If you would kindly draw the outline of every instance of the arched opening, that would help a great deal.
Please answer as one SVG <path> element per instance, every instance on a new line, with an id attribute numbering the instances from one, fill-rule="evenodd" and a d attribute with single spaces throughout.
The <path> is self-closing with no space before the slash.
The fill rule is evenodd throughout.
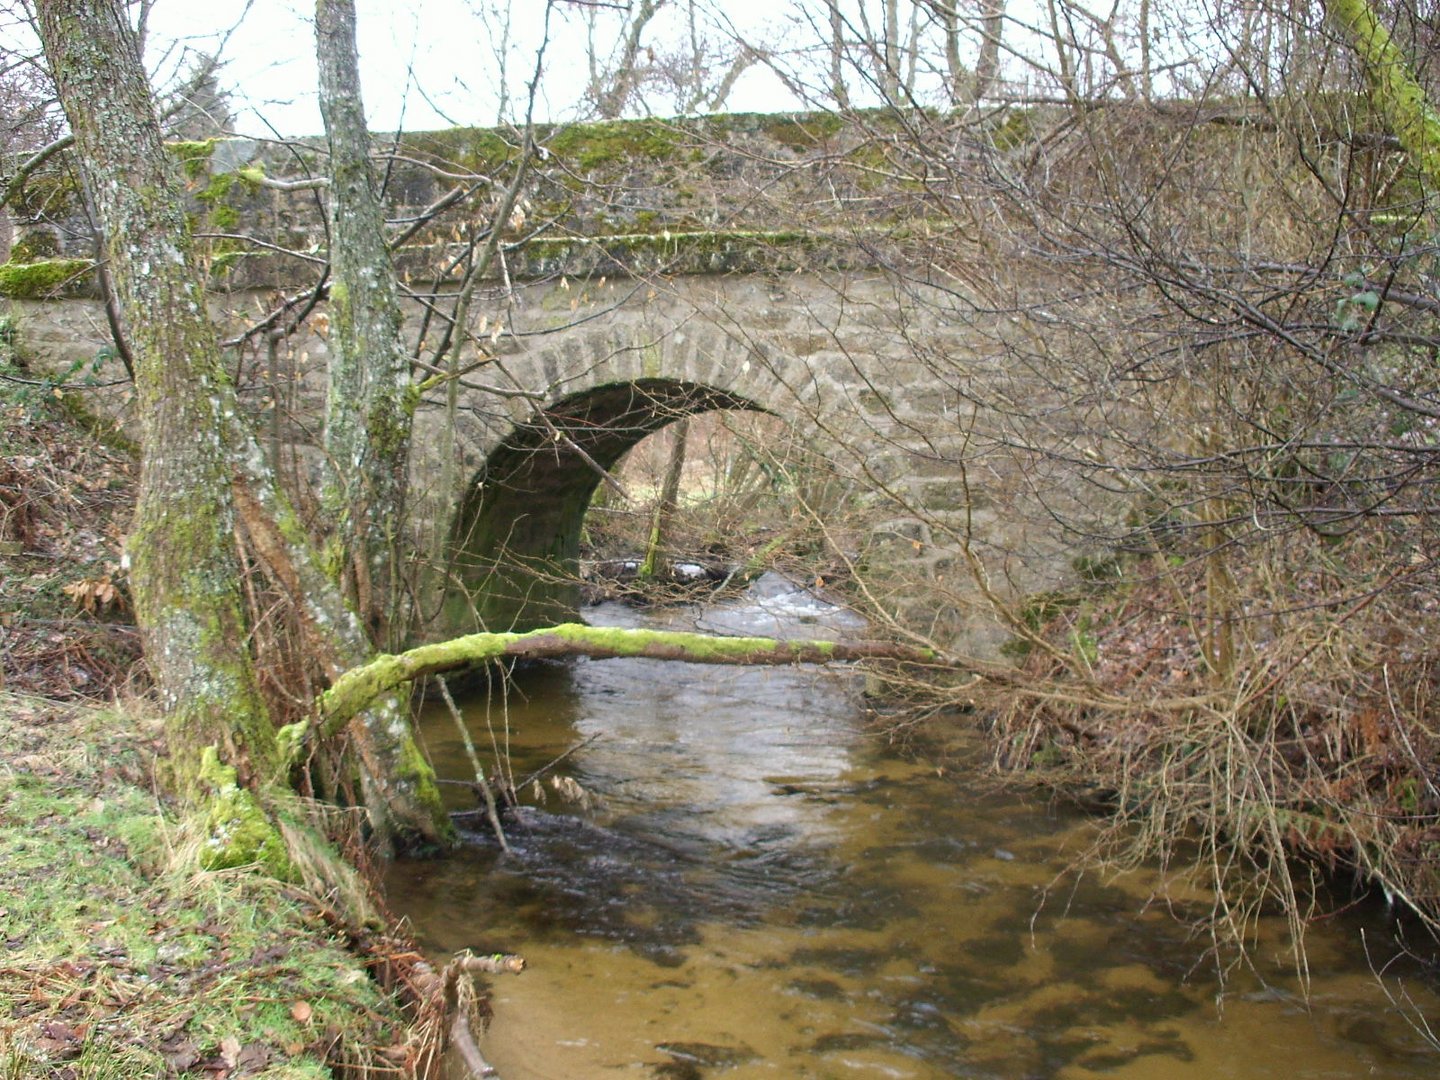
<path id="1" fill-rule="evenodd" d="M 648 436 L 679 419 L 714 410 L 763 410 L 755 402 L 703 385 L 657 378 L 601 386 L 560 400 L 518 426 L 490 455 L 468 491 L 456 519 L 447 574 L 444 617 L 446 631 L 526 629 L 574 618 L 579 602 L 579 563 L 581 528 L 598 484 L 628 450 Z"/>
<path id="2" fill-rule="evenodd" d="M 694 415 L 666 426 L 633 446 L 611 470 L 620 487 L 598 486 L 586 517 L 582 537 L 582 572 L 599 596 L 633 594 L 646 600 L 714 582 L 740 579 L 751 555 L 769 539 L 788 530 L 788 512 L 796 500 L 781 497 L 794 480 L 796 460 L 795 433 L 783 418 L 766 412 L 725 410 Z"/>

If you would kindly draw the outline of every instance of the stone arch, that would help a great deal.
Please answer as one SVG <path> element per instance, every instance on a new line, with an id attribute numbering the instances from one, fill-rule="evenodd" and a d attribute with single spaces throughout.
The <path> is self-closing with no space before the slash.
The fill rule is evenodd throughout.
<path id="1" fill-rule="evenodd" d="M 573 618 L 578 605 L 578 562 L 582 522 L 601 478 L 636 443 L 678 419 L 713 410 L 771 411 L 753 400 L 707 384 L 679 379 L 643 376 L 633 380 L 604 383 L 565 395 L 517 424 L 488 455 L 462 499 L 454 520 L 443 612 L 446 631 L 527 629 Z"/>

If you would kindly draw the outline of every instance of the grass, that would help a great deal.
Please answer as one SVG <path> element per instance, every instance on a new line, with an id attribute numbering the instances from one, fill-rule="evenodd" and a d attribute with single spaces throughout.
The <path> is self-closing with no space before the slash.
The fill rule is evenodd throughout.
<path id="1" fill-rule="evenodd" d="M 152 794 L 150 781 L 159 722 L 147 716 L 0 692 L 0 904 L 0 1080 L 23 1077 L 88 1078 L 188 1075 L 252 1076 L 290 1080 L 380 1069 L 396 1073 L 411 1054 L 399 1006 L 376 984 L 363 958 L 352 952 L 299 891 L 250 871 L 197 872 L 186 829 Z"/>

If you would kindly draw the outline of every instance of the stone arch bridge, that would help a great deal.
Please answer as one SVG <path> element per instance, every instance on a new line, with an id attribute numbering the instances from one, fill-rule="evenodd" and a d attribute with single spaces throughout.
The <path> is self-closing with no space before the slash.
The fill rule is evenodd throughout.
<path id="1" fill-rule="evenodd" d="M 955 556 L 945 532 L 993 515 L 964 493 L 956 465 L 962 454 L 961 395 L 943 386 L 930 358 L 913 352 L 898 319 L 898 284 L 881 274 L 691 275 L 662 281 L 626 279 L 522 287 L 510 313 L 511 349 L 477 370 L 457 402 L 464 489 L 438 490 L 430 480 L 446 474 L 443 462 L 445 411 L 435 395 L 417 411 L 414 489 L 429 500 L 421 518 L 438 523 L 451 537 L 446 627 L 548 620 L 573 610 L 581 522 L 602 476 L 633 444 L 681 417 L 717 409 L 762 410 L 788 423 L 844 482 L 894 505 L 876 514 L 876 541 L 903 549 L 909 567 L 953 568 Z M 958 357 L 964 340 L 929 320 L 929 346 Z"/>
<path id="2" fill-rule="evenodd" d="M 1051 587 L 1065 579 L 1093 496 L 1068 465 L 1085 453 L 1060 403 L 1074 395 L 1057 368 L 1015 360 L 1045 350 L 1015 345 L 1015 319 L 982 310 L 923 262 L 894 273 L 859 234 L 892 226 L 848 223 L 849 233 L 797 229 L 793 207 L 813 204 L 805 155 L 830 162 L 846 135 L 831 123 L 803 117 L 737 117 L 682 123 L 641 122 L 550 131 L 549 146 L 572 164 L 531 192 L 537 206 L 553 207 L 562 232 L 511 245 L 507 278 L 473 309 L 490 329 L 451 400 L 444 384 L 423 393 L 415 417 L 412 490 L 417 550 L 431 554 L 435 570 L 423 587 L 427 636 L 535 624 L 572 614 L 580 527 L 600 477 L 632 444 L 680 417 L 716 409 L 762 410 L 784 420 L 866 505 L 863 548 L 877 602 L 925 629 L 938 628 L 983 649 L 1004 635 L 969 608 L 971 575 L 982 564 L 990 587 L 1001 592 Z M 271 351 L 254 339 L 233 357 L 243 399 L 275 447 L 300 446 L 303 459 L 323 421 L 325 338 L 307 327 Z M 324 229 L 273 192 L 221 182 L 252 157 L 253 146 L 214 140 L 178 148 L 200 191 L 201 218 L 224 199 L 249 199 L 234 209 L 261 235 L 281 236 L 297 251 L 318 245 Z M 63 371 L 88 362 L 110 340 L 102 305 L 81 293 L 62 300 L 9 300 L 23 354 L 38 366 Z M 274 290 L 298 272 L 284 269 L 230 277 L 216 316 L 266 309 Z M 450 155 L 508 152 L 492 132 L 423 135 Z M 876 200 L 863 173 L 850 180 L 831 170 L 824 187 L 837 209 Z M 585 239 L 586 228 L 622 213 L 648 231 Z M 392 178 L 406 205 L 427 206 L 436 192 L 397 173 Z M 728 227 L 696 229 L 696 204 L 710 191 Z M 409 315 L 413 341 L 435 325 L 418 303 Z M 588 180 L 577 196 L 572 179 L 583 168 Z M 784 194 L 763 206 L 755 192 Z M 888 192 L 877 211 L 895 212 Z M 595 191 L 610 201 L 589 206 Z"/>
<path id="3" fill-rule="evenodd" d="M 1057 521 L 1088 516 L 1076 478 L 1035 449 L 1035 432 L 1018 430 L 1056 389 L 1036 373 L 1008 367 L 991 331 L 965 316 L 949 294 L 875 268 L 846 270 L 559 278 L 512 284 L 503 309 L 486 316 L 499 329 L 494 352 L 462 377 L 454 405 L 455 439 L 448 438 L 445 388 L 425 392 L 416 411 L 411 488 L 420 549 L 438 553 L 439 573 L 427 583 L 428 636 L 541 624 L 575 614 L 580 528 L 600 478 L 634 443 L 681 417 L 717 409 L 761 410 L 784 420 L 867 505 L 869 564 L 894 569 L 905 590 L 892 598 L 896 614 L 961 636 L 981 651 L 1003 639 L 1003 631 L 964 603 L 975 591 L 965 583 L 978 556 L 1002 592 L 1052 587 L 1064 580 L 1077 548 Z M 293 411 L 288 430 L 317 430 L 322 417 L 325 338 L 304 332 L 287 342 L 283 371 L 271 371 L 258 351 L 238 360 L 244 398 L 262 413 L 283 403 Z M 97 300 L 11 301 L 29 357 L 60 370 L 104 347 L 108 331 Z M 231 296 L 232 306 L 254 310 L 258 300 Z"/>

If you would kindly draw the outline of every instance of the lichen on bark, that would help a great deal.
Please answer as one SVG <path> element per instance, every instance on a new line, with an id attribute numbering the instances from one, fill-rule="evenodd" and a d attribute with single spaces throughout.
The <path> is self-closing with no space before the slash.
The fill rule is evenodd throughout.
<path id="1" fill-rule="evenodd" d="M 148 661 L 165 708 L 173 756 L 182 782 L 194 778 L 202 747 L 220 746 L 243 783 L 256 774 L 268 776 L 275 760 L 274 733 L 255 684 L 247 643 L 221 407 L 227 384 L 214 329 L 207 317 L 181 197 L 183 186 L 176 159 L 166 151 L 125 7 L 119 0 L 47 0 L 37 5 L 38 28 L 75 140 L 80 171 L 93 202 L 135 363 L 135 385 L 142 457 L 135 526 L 127 543 L 131 587 Z"/>
<path id="2" fill-rule="evenodd" d="M 363 565 L 354 568 L 367 587 L 354 590 L 366 618 L 383 632 L 398 619 L 398 592 L 395 586 L 400 540 L 396 523 L 404 513 L 413 404 L 410 392 L 409 361 L 401 336 L 402 317 L 396 280 L 385 238 L 383 212 L 375 193 L 358 69 L 353 0 L 317 0 L 315 12 L 320 105 L 330 151 L 330 300 L 334 343 L 330 353 L 324 448 L 335 469 L 322 495 L 327 513 L 334 523 L 347 558 Z"/>

